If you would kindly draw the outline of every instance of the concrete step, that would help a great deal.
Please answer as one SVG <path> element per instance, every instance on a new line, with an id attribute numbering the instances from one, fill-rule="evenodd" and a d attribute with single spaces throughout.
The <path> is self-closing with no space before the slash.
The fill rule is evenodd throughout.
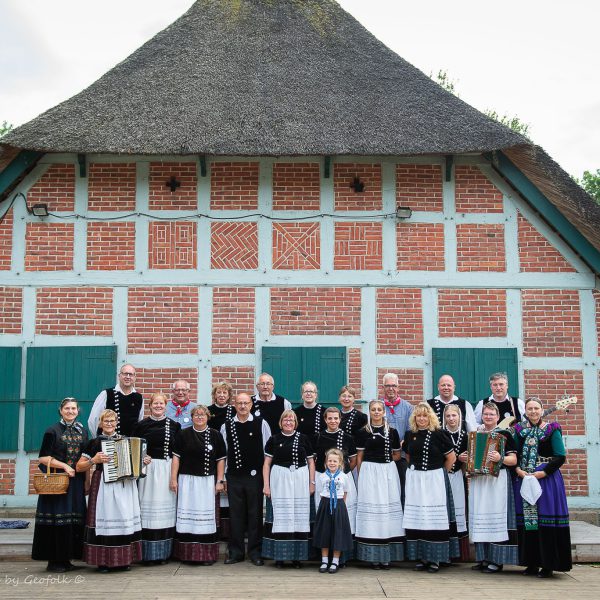
<path id="1" fill-rule="evenodd" d="M 573 561 L 579 563 L 600 562 L 600 527 L 581 521 L 571 521 L 571 544 Z M 33 537 L 34 520 L 30 518 L 23 518 L 31 523 L 27 529 L 0 529 L 0 561 L 30 560 Z M 226 542 L 220 542 L 220 556 L 225 558 L 227 549 Z M 19 518 L 11 514 L 10 520 Z"/>

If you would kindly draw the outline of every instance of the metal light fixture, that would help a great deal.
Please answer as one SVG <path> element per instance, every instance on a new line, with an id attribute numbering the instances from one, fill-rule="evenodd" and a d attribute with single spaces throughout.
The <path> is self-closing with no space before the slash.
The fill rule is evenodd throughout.
<path id="1" fill-rule="evenodd" d="M 401 219 L 409 219 L 412 215 L 412 209 L 409 207 L 402 207 L 400 206 L 396 208 L 396 218 Z"/>
<path id="2" fill-rule="evenodd" d="M 45 217 L 49 216 L 48 208 L 48 204 L 44 203 L 39 203 L 41 204 L 37 204 L 33 205 L 30 211 L 34 216 L 41 217 Z"/>

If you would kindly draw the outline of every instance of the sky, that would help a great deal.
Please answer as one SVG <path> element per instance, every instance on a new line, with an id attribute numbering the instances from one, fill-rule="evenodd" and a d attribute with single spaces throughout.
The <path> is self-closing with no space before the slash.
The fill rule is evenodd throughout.
<path id="1" fill-rule="evenodd" d="M 529 126 L 529 136 L 541 146 L 570 174 L 580 177 L 584 171 L 600 169 L 600 59 L 597 28 L 600 15 L 600 2 L 593 0 L 506 0 L 499 2 L 479 0 L 340 0 L 340 4 L 386 45 L 426 74 L 446 70 L 462 99 L 480 110 L 492 109 L 501 114 L 516 115 Z M 183 13 L 193 4 L 193 0 L 0 0 L 0 123 L 22 124 L 85 88 Z"/>

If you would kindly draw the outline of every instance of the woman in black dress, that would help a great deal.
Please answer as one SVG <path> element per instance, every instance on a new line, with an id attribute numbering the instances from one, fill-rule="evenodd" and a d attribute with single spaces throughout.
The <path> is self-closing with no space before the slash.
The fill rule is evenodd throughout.
<path id="1" fill-rule="evenodd" d="M 341 406 L 341 420 L 340 427 L 348 434 L 354 437 L 358 431 L 366 425 L 368 421 L 367 415 L 361 411 L 357 410 L 354 406 L 357 394 L 355 389 L 345 384 L 340 390 L 338 399 Z"/>
<path id="2" fill-rule="evenodd" d="M 236 412 L 232 403 L 233 399 L 233 388 L 228 382 L 220 382 L 213 385 L 211 394 L 212 404 L 208 406 L 210 417 L 209 423 L 211 428 L 219 431 L 226 420 L 231 419 L 235 416 Z"/>
<path id="3" fill-rule="evenodd" d="M 47 572 L 63 573 L 75 568 L 69 560 L 82 558 L 86 507 L 85 499 L 86 475 L 82 473 L 76 473 L 76 465 L 88 440 L 87 433 L 82 424 L 75 420 L 80 412 L 76 398 L 67 397 L 61 402 L 59 410 L 60 420 L 45 431 L 39 454 L 39 467 L 42 472 L 46 472 L 49 466 L 54 469 L 66 472 L 70 478 L 68 492 L 62 495 L 39 495 L 37 507 L 32 552 L 32 559 L 48 561 Z"/>

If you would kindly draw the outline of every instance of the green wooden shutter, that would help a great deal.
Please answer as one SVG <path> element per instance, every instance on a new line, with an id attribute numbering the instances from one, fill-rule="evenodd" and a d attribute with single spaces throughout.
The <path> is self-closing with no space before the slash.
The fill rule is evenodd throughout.
<path id="1" fill-rule="evenodd" d="M 262 370 L 272 375 L 275 380 L 275 391 L 279 394 L 285 396 L 295 407 L 301 403 L 300 385 L 307 380 L 314 381 L 319 389 L 319 403 L 328 406 L 337 404 L 339 388 L 347 382 L 347 348 L 341 347 L 262 347 Z"/>
<path id="2" fill-rule="evenodd" d="M 21 375 L 22 351 L 21 347 L 1 347 L 0 352 L 0 363 L 2 370 L 2 375 L 0 379 L 0 408 L 2 416 L 0 420 L 0 452 L 15 452 L 18 448 L 19 412 L 19 406 Z"/>
<path id="3" fill-rule="evenodd" d="M 27 352 L 27 384 L 25 422 L 25 450 L 29 452 L 39 449 L 43 433 L 47 427 L 58 420 L 58 405 L 63 398 L 69 396 L 75 397 L 79 401 L 81 410 L 78 419 L 86 427 L 89 414 L 93 402 L 100 391 L 115 384 L 116 376 L 116 346 L 79 346 L 77 347 L 39 347 L 29 348 Z"/>
<path id="4" fill-rule="evenodd" d="M 506 372 L 509 379 L 509 394 L 515 396 L 519 395 L 518 382 L 518 357 L 516 348 L 432 348 L 433 391 L 437 393 L 437 381 L 442 374 L 449 374 L 454 378 L 456 385 L 456 394 L 468 400 L 474 405 L 481 399 L 490 395 L 489 376 L 495 372 Z"/>

